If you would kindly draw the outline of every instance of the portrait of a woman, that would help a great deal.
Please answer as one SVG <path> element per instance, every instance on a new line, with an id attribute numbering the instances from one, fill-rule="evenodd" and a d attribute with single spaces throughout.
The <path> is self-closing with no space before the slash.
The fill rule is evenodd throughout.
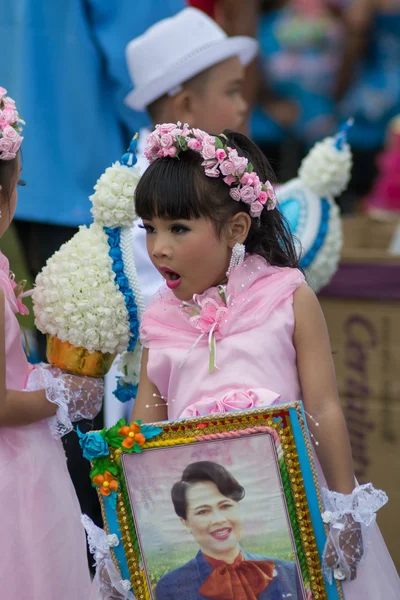
<path id="1" fill-rule="evenodd" d="M 245 490 L 233 476 L 222 466 L 212 461 L 202 461 L 189 464 L 183 471 L 181 479 L 172 486 L 171 495 L 174 508 L 183 525 L 193 537 L 199 547 L 197 555 L 186 563 L 161 577 L 156 588 L 156 600 L 282 600 L 286 598 L 293 600 L 304 600 L 294 563 L 269 557 L 252 554 L 241 547 L 242 516 L 239 502 L 245 497 Z"/>

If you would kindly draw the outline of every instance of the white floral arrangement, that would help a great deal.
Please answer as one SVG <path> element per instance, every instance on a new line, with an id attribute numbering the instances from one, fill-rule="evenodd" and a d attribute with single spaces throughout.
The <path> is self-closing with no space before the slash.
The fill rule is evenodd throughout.
<path id="1" fill-rule="evenodd" d="M 297 245 L 300 258 L 300 265 L 304 270 L 308 281 L 315 293 L 327 285 L 337 270 L 342 246 L 342 224 L 339 208 L 333 199 L 345 190 L 350 180 L 352 165 L 352 153 L 347 141 L 347 131 L 351 124 L 350 120 L 337 136 L 326 138 L 316 144 L 302 162 L 298 172 L 298 177 L 281 186 L 277 192 L 279 207 L 282 213 L 291 221 L 293 214 L 299 213 L 295 223 L 290 222 L 291 229 L 298 241 Z"/>
<path id="2" fill-rule="evenodd" d="M 92 202 L 92 212 L 95 222 L 105 227 L 113 228 L 116 227 L 131 227 L 136 217 L 133 199 L 135 189 L 140 178 L 140 172 L 137 167 L 133 168 L 118 162 L 107 168 L 94 187 L 95 193 L 89 198 Z"/>
<path id="3" fill-rule="evenodd" d="M 347 129 L 351 124 L 351 120 L 347 125 L 345 130 L 341 132 L 335 137 L 328 137 L 316 143 L 309 153 L 302 161 L 299 171 L 299 177 L 309 189 L 319 196 L 323 196 L 331 198 L 339 196 L 347 187 L 350 180 L 353 161 L 350 147 L 346 140 L 346 135 Z"/>
<path id="4" fill-rule="evenodd" d="M 43 333 L 58 337 L 62 341 L 66 341 L 77 347 L 84 347 L 90 352 L 114 353 L 126 351 L 129 340 L 129 320 L 124 297 L 120 290 L 115 286 L 107 235 L 101 225 L 94 223 L 89 227 L 80 227 L 79 232 L 48 260 L 42 272 L 37 276 L 35 289 L 33 295 L 35 322 L 37 328 Z"/>
<path id="5" fill-rule="evenodd" d="M 134 154 L 136 143 L 136 138 L 131 143 L 128 153 L 104 172 L 95 185 L 95 193 L 90 197 L 94 222 L 88 227 L 84 226 L 48 260 L 46 265 L 38 276 L 33 296 L 35 321 L 37 328 L 43 333 L 75 347 L 84 349 L 89 353 L 99 353 L 113 355 L 122 354 L 123 383 L 136 385 L 138 378 L 137 362 L 142 351 L 138 342 L 139 321 L 144 311 L 144 303 L 139 285 L 133 258 L 131 229 L 136 218 L 134 203 L 134 192 L 140 177 Z"/>

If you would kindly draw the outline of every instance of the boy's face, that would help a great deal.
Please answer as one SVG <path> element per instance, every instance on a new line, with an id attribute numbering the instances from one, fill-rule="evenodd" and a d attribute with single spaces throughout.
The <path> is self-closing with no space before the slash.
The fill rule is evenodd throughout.
<path id="1" fill-rule="evenodd" d="M 180 120 L 189 123 L 191 127 L 200 128 L 210 133 L 219 134 L 225 129 L 239 130 L 243 125 L 246 117 L 247 104 L 242 95 L 242 88 L 244 80 L 244 68 L 237 57 L 232 57 L 210 68 L 207 73 L 202 86 L 199 90 L 192 90 L 190 107 L 186 118 Z"/>

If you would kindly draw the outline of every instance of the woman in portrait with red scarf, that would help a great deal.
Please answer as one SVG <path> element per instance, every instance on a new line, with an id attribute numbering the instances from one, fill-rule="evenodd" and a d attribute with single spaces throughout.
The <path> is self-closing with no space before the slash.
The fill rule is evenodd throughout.
<path id="1" fill-rule="evenodd" d="M 189 600 L 280 600 L 286 597 L 296 600 L 304 599 L 297 575 L 295 563 L 252 554 L 244 550 L 240 544 L 242 532 L 242 520 L 239 503 L 245 495 L 245 490 L 225 468 L 215 462 L 201 461 L 187 465 L 180 480 L 172 486 L 171 495 L 175 511 L 188 531 L 201 548 L 196 556 L 188 562 L 161 577 L 156 588 L 156 600 L 172 600 L 178 598 Z"/>

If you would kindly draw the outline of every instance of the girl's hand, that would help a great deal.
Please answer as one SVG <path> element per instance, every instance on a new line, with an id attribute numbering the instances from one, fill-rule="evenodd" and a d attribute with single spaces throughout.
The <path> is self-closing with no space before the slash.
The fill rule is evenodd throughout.
<path id="1" fill-rule="evenodd" d="M 345 580 L 355 580 L 357 573 L 357 566 L 361 559 L 364 553 L 364 547 L 362 535 L 361 525 L 352 518 L 351 515 L 346 515 L 341 521 L 333 524 L 330 531 L 324 550 L 323 559 L 327 567 L 332 570 L 335 578 Z"/>

